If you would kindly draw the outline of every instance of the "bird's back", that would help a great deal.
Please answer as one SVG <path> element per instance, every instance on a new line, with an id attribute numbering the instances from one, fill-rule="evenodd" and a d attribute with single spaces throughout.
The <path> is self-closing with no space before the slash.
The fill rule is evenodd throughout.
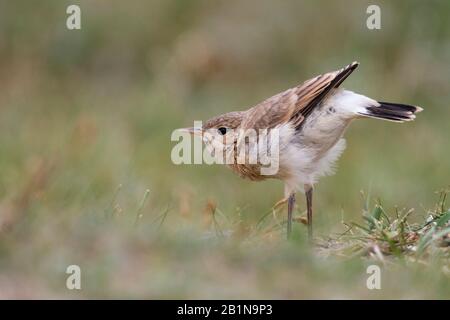
<path id="1" fill-rule="evenodd" d="M 261 164 L 237 163 L 230 164 L 231 169 L 244 178 L 255 180 L 263 180 L 267 178 L 278 178 L 284 180 L 292 175 L 292 167 L 287 164 L 293 161 L 304 167 L 311 167 L 309 159 L 310 155 L 298 149 L 299 143 L 299 133 L 303 132 L 303 127 L 305 123 L 311 123 L 309 119 L 313 114 L 313 118 L 318 114 L 315 110 L 320 106 L 322 101 L 329 97 L 336 89 L 358 66 L 357 61 L 339 70 L 320 75 L 306 81 L 300 85 L 277 94 L 267 99 L 255 106 L 245 112 L 239 129 L 245 132 L 245 130 L 252 129 L 258 132 L 265 129 L 272 130 L 278 130 L 279 169 L 274 175 L 269 175 L 261 174 Z M 304 154 L 303 158 L 299 158 L 299 154 Z"/>
<path id="2" fill-rule="evenodd" d="M 254 180 L 262 180 L 268 178 L 277 178 L 285 181 L 287 185 L 298 186 L 314 184 L 320 176 L 333 173 L 334 164 L 345 148 L 345 141 L 342 137 L 350 122 L 354 119 L 362 117 L 368 117 L 398 122 L 409 121 L 415 119 L 415 113 L 420 112 L 421 108 L 415 106 L 393 103 L 380 102 L 357 93 L 339 88 L 341 84 L 358 66 L 357 61 L 339 70 L 324 74 L 311 79 L 296 87 L 287 90 L 271 97 L 243 113 L 240 129 L 244 132 L 250 128 L 258 132 L 262 130 L 276 131 L 279 138 L 277 147 L 278 155 L 278 171 L 271 175 L 261 174 L 262 164 L 235 163 L 231 165 L 232 169 L 242 177 Z"/>

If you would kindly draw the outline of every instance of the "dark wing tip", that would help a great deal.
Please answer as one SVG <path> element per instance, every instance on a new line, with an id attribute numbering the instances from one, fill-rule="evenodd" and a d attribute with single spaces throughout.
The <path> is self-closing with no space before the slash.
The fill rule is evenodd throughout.
<path id="1" fill-rule="evenodd" d="M 311 84 L 309 84 L 312 80 L 312 83 L 319 81 L 319 83 L 322 79 L 326 80 L 332 78 L 325 86 L 321 86 L 317 91 L 321 92 L 315 96 L 312 101 L 311 101 L 299 110 L 305 118 L 309 114 L 312 109 L 330 93 L 332 89 L 338 88 L 343 81 L 356 69 L 359 64 L 356 60 L 350 64 L 344 67 L 339 70 L 324 74 L 312 79 L 307 82 L 308 84 L 307 88 L 299 87 L 302 89 L 307 89 L 311 87 Z M 322 80 L 321 84 L 324 82 Z M 297 130 L 299 127 L 297 125 Z"/>
<path id="2" fill-rule="evenodd" d="M 331 83 L 331 87 L 333 88 L 337 88 L 359 65 L 359 62 L 355 61 L 340 70 L 335 78 Z"/>
<path id="3" fill-rule="evenodd" d="M 359 62 L 357 61 L 353 61 L 352 63 L 348 65 L 341 69 L 342 71 L 340 72 L 346 72 L 344 73 L 348 72 L 350 73 L 352 72 L 359 66 Z"/>
<path id="4" fill-rule="evenodd" d="M 360 63 L 358 61 L 354 61 L 346 67 L 346 69 L 348 68 L 353 70 L 357 68 L 358 67 Z"/>

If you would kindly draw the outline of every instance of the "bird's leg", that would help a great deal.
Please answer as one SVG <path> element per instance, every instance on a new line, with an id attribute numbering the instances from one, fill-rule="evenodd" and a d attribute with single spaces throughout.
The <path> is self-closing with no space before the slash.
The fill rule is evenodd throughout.
<path id="1" fill-rule="evenodd" d="M 312 203 L 313 191 L 313 187 L 310 185 L 305 185 L 305 193 L 307 205 L 307 212 L 308 232 L 308 237 L 310 242 L 312 242 L 313 237 L 312 218 Z"/>
<path id="2" fill-rule="evenodd" d="M 292 214 L 295 203 L 295 193 L 291 193 L 288 199 L 288 211 L 287 230 L 287 237 L 289 240 L 292 229 Z"/>

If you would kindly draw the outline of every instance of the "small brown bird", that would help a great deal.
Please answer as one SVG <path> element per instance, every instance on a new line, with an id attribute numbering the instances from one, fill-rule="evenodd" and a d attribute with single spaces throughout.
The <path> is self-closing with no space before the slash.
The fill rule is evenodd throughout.
<path id="1" fill-rule="evenodd" d="M 230 112 L 210 119 L 202 127 L 181 129 L 192 134 L 201 136 L 203 141 L 212 153 L 219 151 L 227 154 L 231 151 L 236 151 L 241 142 L 241 131 L 252 129 L 259 132 L 263 129 L 279 131 L 277 162 L 278 169 L 273 175 L 261 174 L 262 164 L 239 161 L 235 155 L 227 165 L 242 177 L 256 181 L 271 178 L 281 179 L 285 184 L 285 198 L 276 204 L 288 202 L 287 235 L 289 239 L 292 227 L 292 213 L 295 202 L 296 191 L 303 191 L 306 196 L 308 230 L 309 238 L 312 239 L 312 205 L 313 187 L 320 177 L 333 173 L 335 163 L 345 148 L 346 143 L 342 136 L 352 120 L 365 117 L 399 122 L 415 120 L 415 113 L 422 111 L 420 107 L 396 103 L 380 102 L 359 94 L 338 87 L 358 66 L 358 62 L 354 62 L 339 70 L 314 77 L 300 85 L 280 93 L 245 111 Z M 245 150 L 253 149 L 252 142 L 245 140 Z M 225 143 L 219 144 L 214 142 L 220 138 L 225 139 Z M 275 149 L 272 144 L 269 148 Z"/>

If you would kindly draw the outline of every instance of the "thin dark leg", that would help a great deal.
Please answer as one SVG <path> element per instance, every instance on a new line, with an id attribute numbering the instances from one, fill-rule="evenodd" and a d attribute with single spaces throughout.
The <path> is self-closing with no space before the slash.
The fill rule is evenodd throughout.
<path id="1" fill-rule="evenodd" d="M 288 201 L 288 212 L 287 231 L 287 237 L 289 240 L 292 229 L 292 214 L 295 203 L 295 193 L 293 193 L 289 196 Z"/>
<path id="2" fill-rule="evenodd" d="M 310 186 L 306 187 L 305 188 L 306 191 L 305 191 L 307 206 L 307 211 L 308 229 L 308 233 L 309 241 L 312 241 L 313 237 L 312 218 L 312 204 L 313 188 Z"/>

